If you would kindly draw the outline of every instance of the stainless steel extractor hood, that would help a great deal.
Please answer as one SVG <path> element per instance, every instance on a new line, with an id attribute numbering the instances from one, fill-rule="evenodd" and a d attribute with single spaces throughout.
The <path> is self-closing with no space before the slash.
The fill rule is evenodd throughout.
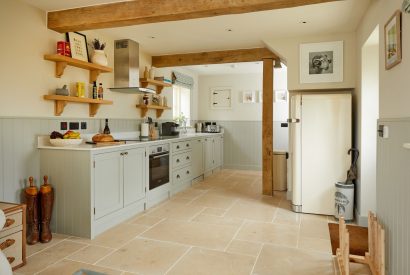
<path id="1" fill-rule="evenodd" d="M 155 93 L 155 90 L 152 89 L 139 87 L 139 44 L 132 40 L 126 39 L 121 40 L 114 40 L 114 88 L 109 88 L 110 90 L 115 92 L 130 93 Z"/>

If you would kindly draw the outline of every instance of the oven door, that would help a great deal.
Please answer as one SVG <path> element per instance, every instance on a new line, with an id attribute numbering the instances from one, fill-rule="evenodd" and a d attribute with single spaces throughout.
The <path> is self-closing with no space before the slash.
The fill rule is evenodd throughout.
<path id="1" fill-rule="evenodd" d="M 160 153 L 154 154 L 149 156 L 149 190 L 153 189 L 169 182 L 169 152 L 162 152 L 164 153 Z"/>

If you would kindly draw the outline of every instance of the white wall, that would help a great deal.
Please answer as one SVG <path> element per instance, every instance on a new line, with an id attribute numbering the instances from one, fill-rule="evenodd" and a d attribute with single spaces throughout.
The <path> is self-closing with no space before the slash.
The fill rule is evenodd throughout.
<path id="1" fill-rule="evenodd" d="M 199 82 L 198 103 L 199 111 L 198 116 L 199 120 L 209 121 L 230 122 L 237 122 L 237 127 L 243 127 L 251 122 L 256 122 L 260 123 L 262 119 L 262 104 L 259 100 L 259 94 L 256 92 L 257 103 L 251 104 L 246 104 L 242 103 L 242 95 L 243 91 L 262 91 L 262 74 L 220 74 L 218 75 L 199 75 Z M 274 146 L 275 150 L 284 151 L 288 151 L 288 128 L 279 127 L 281 122 L 285 122 L 288 117 L 288 105 L 287 101 L 279 101 L 274 103 L 274 129 L 275 133 L 274 142 Z M 210 90 L 215 87 L 232 87 L 232 92 L 231 96 L 232 100 L 232 108 L 223 110 L 211 109 L 211 95 Z M 274 70 L 274 90 L 287 90 L 287 67 Z M 232 140 L 232 142 L 240 144 L 239 137 L 236 137 L 237 140 Z"/>
<path id="2" fill-rule="evenodd" d="M 253 104 L 246 104 L 242 103 L 242 94 L 244 91 L 262 91 L 262 74 L 221 74 L 217 75 L 199 75 L 199 111 L 198 115 L 201 120 L 221 120 L 244 121 L 262 121 L 262 105 L 259 99 L 259 93 L 257 92 L 256 95 L 257 103 Z M 211 96 L 210 89 L 216 87 L 232 87 L 232 92 L 231 96 L 232 102 L 232 108 L 224 110 L 211 109 Z M 274 70 L 274 90 L 287 90 L 287 70 L 286 67 Z M 274 121 L 286 121 L 287 115 L 287 106 L 286 102 L 275 102 L 274 110 L 275 111 Z"/>
<path id="3" fill-rule="evenodd" d="M 368 10 L 357 30 L 357 48 L 361 49 L 374 29 L 379 25 L 379 58 L 380 62 L 379 69 L 379 112 L 380 120 L 392 118 L 410 118 L 410 109 L 408 105 L 410 101 L 409 85 L 410 55 L 410 14 L 403 14 L 402 21 L 402 38 L 403 62 L 390 70 L 385 70 L 384 58 L 384 26 L 395 11 L 401 8 L 403 0 L 374 0 Z M 386 229 L 386 244 L 387 274 L 401 275 L 409 274 L 410 270 L 408 263 L 408 253 L 402 253 L 409 250 L 405 243 L 410 238 L 408 230 L 399 231 L 406 233 L 398 235 L 397 228 L 408 228 L 408 216 L 403 216 L 402 212 L 398 211 L 401 205 L 406 205 L 407 196 L 401 196 L 406 190 L 395 181 L 390 176 L 387 180 L 385 176 L 394 173 L 395 178 L 407 179 L 408 186 L 407 168 L 390 167 L 391 162 L 377 156 L 377 162 L 378 166 L 376 184 L 376 213 Z M 395 150 L 400 150 L 402 144 L 398 142 L 400 132 L 406 131 L 406 124 L 399 122 L 392 131 L 390 139 L 383 143 L 379 138 L 380 150 L 387 150 L 383 147 L 387 144 Z M 362 78 L 358 73 L 357 94 L 360 99 Z M 396 159 L 400 159 L 402 151 L 392 151 L 389 157 Z M 357 68 L 361 68 L 361 51 L 358 51 Z M 398 143 L 392 145 L 394 141 Z"/>
<path id="4" fill-rule="evenodd" d="M 66 84 L 73 89 L 77 81 L 88 83 L 89 76 L 88 71 L 68 66 L 60 79 L 54 77 L 56 63 L 43 60 L 43 54 L 52 54 L 56 52 L 56 42 L 65 39 L 64 35 L 47 29 L 46 24 L 46 13 L 40 10 L 19 1 L 9 0 L 1 0 L 0 5 L 0 34 L 2 38 L 0 45 L 0 93 L 1 97 L 0 106 L 0 116 L 53 117 L 53 102 L 43 100 L 43 95 L 54 93 L 55 89 Z M 98 80 L 105 88 L 104 98 L 115 101 L 112 106 L 101 106 L 96 117 L 121 118 L 139 118 L 139 112 L 135 107 L 137 100 L 137 96 L 111 92 L 107 88 L 113 86 L 113 73 L 101 74 Z M 113 39 L 93 31 L 83 31 L 89 41 L 98 37 L 107 43 L 106 52 L 108 56 L 109 67 L 113 67 Z M 61 117 L 88 117 L 88 106 L 80 104 L 68 104 Z M 141 50 L 140 57 L 140 70 L 142 75 L 144 66 L 151 63 L 151 57 Z"/>
<path id="5" fill-rule="evenodd" d="M 268 48 L 275 52 L 284 59 L 288 68 L 288 90 L 315 89 L 342 88 L 351 88 L 356 86 L 356 33 L 341 33 L 339 34 L 331 34 L 316 36 L 285 38 L 279 38 L 273 37 L 269 39 L 265 39 L 264 41 Z M 305 84 L 301 84 L 299 80 L 299 70 L 300 44 L 308 43 L 329 42 L 331 41 L 344 41 L 344 81 L 339 83 L 327 83 Z"/>

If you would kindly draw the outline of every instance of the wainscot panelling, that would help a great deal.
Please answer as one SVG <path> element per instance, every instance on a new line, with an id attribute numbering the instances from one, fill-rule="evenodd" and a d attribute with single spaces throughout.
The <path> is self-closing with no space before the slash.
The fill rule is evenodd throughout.
<path id="1" fill-rule="evenodd" d="M 11 202 L 21 202 L 22 189 L 27 185 L 27 178 L 33 175 L 35 184 L 38 186 L 42 184 L 42 175 L 39 175 L 40 167 L 39 152 L 37 148 L 37 135 L 47 135 L 55 130 L 59 131 L 61 121 L 74 122 L 87 122 L 87 130 L 80 130 L 81 133 L 93 133 L 97 132 L 104 127 L 104 120 L 100 119 L 78 118 L 22 118 L 0 117 L 0 200 Z M 110 119 L 109 124 L 112 132 L 131 131 L 137 131 L 141 120 L 137 119 Z M 64 166 L 63 158 L 60 165 Z"/>
<path id="2" fill-rule="evenodd" d="M 221 125 L 224 129 L 224 167 L 231 169 L 262 170 L 262 121 L 217 121 L 217 124 Z M 282 128 L 280 122 L 274 122 L 275 138 L 275 142 L 274 151 L 287 151 L 288 128 Z"/>
<path id="3" fill-rule="evenodd" d="M 380 125 L 387 125 L 389 129 L 389 138 L 378 138 L 377 177 L 376 194 L 377 192 L 377 215 L 384 225 L 386 232 L 386 260 L 387 274 L 396 275 L 406 275 L 410 274 L 410 212 L 409 214 L 410 206 L 410 149 L 405 149 L 403 145 L 410 142 L 410 119 L 381 120 L 379 122 Z"/>

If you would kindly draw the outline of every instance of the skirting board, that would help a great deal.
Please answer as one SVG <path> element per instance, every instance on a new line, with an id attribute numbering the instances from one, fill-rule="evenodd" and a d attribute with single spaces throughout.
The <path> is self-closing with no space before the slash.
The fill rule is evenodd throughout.
<path id="1" fill-rule="evenodd" d="M 357 222 L 357 225 L 365 227 L 368 227 L 368 217 L 366 216 L 361 216 L 357 208 L 355 208 L 355 218 Z"/>

